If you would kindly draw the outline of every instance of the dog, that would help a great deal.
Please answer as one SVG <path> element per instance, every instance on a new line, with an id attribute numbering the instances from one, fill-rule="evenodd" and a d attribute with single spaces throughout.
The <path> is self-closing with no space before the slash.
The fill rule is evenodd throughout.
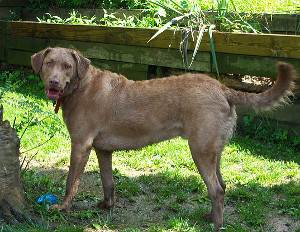
<path id="1" fill-rule="evenodd" d="M 39 74 L 44 84 L 47 97 L 56 101 L 56 111 L 62 106 L 63 118 L 69 132 L 71 140 L 71 157 L 64 200 L 62 204 L 53 206 L 54 209 L 69 210 L 73 199 L 78 189 L 80 178 L 86 165 L 91 149 L 95 149 L 99 164 L 104 194 L 104 198 L 98 207 L 105 208 L 111 208 L 114 204 L 114 184 L 112 170 L 112 152 L 120 150 L 136 149 L 178 136 L 187 139 L 193 160 L 207 187 L 212 204 L 212 210 L 207 216 L 212 220 L 217 231 L 223 226 L 224 195 L 226 186 L 220 171 L 220 162 L 222 150 L 233 134 L 237 118 L 235 109 L 235 105 L 243 105 L 259 110 L 270 109 L 286 99 L 292 94 L 293 80 L 296 76 L 294 69 L 291 65 L 283 62 L 278 63 L 278 78 L 274 85 L 266 91 L 258 94 L 237 91 L 229 88 L 207 75 L 186 73 L 182 75 L 156 79 L 140 81 L 129 80 L 123 76 L 112 72 L 95 68 L 88 59 L 83 56 L 77 51 L 65 48 L 55 47 L 42 50 L 31 56 L 32 67 L 35 73 Z"/>

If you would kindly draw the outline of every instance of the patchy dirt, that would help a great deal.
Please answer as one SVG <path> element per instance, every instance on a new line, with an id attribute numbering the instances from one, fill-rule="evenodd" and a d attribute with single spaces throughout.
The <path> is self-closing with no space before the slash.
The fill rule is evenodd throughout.
<path id="1" fill-rule="evenodd" d="M 294 232 L 298 229 L 300 229 L 300 221 L 298 220 L 294 220 L 288 216 L 284 215 L 270 215 L 268 219 L 268 223 L 266 224 L 269 224 L 272 231 L 279 232 Z"/>

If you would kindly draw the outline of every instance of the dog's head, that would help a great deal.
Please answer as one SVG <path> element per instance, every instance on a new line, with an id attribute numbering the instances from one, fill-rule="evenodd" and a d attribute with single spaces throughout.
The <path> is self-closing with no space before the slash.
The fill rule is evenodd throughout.
<path id="1" fill-rule="evenodd" d="M 35 73 L 40 74 L 41 79 L 44 83 L 46 94 L 49 99 L 56 100 L 67 92 L 70 92 L 70 86 L 72 86 L 72 83 L 79 81 L 85 76 L 90 64 L 90 60 L 84 57 L 78 52 L 74 50 L 65 48 L 55 47 L 57 48 L 47 48 L 43 50 L 38 52 L 31 56 L 31 61 L 32 67 Z"/>

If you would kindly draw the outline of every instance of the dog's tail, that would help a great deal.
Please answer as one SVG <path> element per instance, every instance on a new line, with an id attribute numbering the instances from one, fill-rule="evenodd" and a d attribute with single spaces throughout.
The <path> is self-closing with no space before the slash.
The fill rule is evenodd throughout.
<path id="1" fill-rule="evenodd" d="M 283 103 L 283 104 L 288 102 L 288 97 L 292 95 L 292 91 L 294 87 L 294 83 L 293 81 L 296 77 L 296 72 L 292 65 L 283 62 L 279 62 L 277 66 L 278 72 L 277 80 L 271 88 L 266 91 L 257 94 L 255 93 L 250 93 L 237 91 L 226 87 L 225 93 L 227 97 L 229 103 L 233 105 L 243 105 L 254 108 L 256 110 L 270 109 Z"/>

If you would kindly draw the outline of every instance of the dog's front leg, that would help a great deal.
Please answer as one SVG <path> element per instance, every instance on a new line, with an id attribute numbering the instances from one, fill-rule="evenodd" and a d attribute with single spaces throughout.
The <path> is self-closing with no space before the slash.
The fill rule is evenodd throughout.
<path id="1" fill-rule="evenodd" d="M 103 188 L 104 196 L 104 200 L 98 204 L 98 208 L 99 207 L 103 209 L 108 209 L 114 206 L 114 185 L 112 169 L 112 152 L 108 151 L 103 151 L 96 149 L 95 148 L 97 156 L 100 169 L 101 179 Z"/>
<path id="2" fill-rule="evenodd" d="M 52 209 L 66 210 L 67 211 L 70 209 L 72 201 L 77 192 L 80 180 L 80 178 L 83 172 L 87 162 L 91 150 L 91 146 L 88 146 L 83 143 L 78 144 L 74 143 L 72 143 L 71 157 L 69 171 L 67 179 L 66 191 L 63 203 L 60 205 L 54 205 L 53 204 Z"/>

